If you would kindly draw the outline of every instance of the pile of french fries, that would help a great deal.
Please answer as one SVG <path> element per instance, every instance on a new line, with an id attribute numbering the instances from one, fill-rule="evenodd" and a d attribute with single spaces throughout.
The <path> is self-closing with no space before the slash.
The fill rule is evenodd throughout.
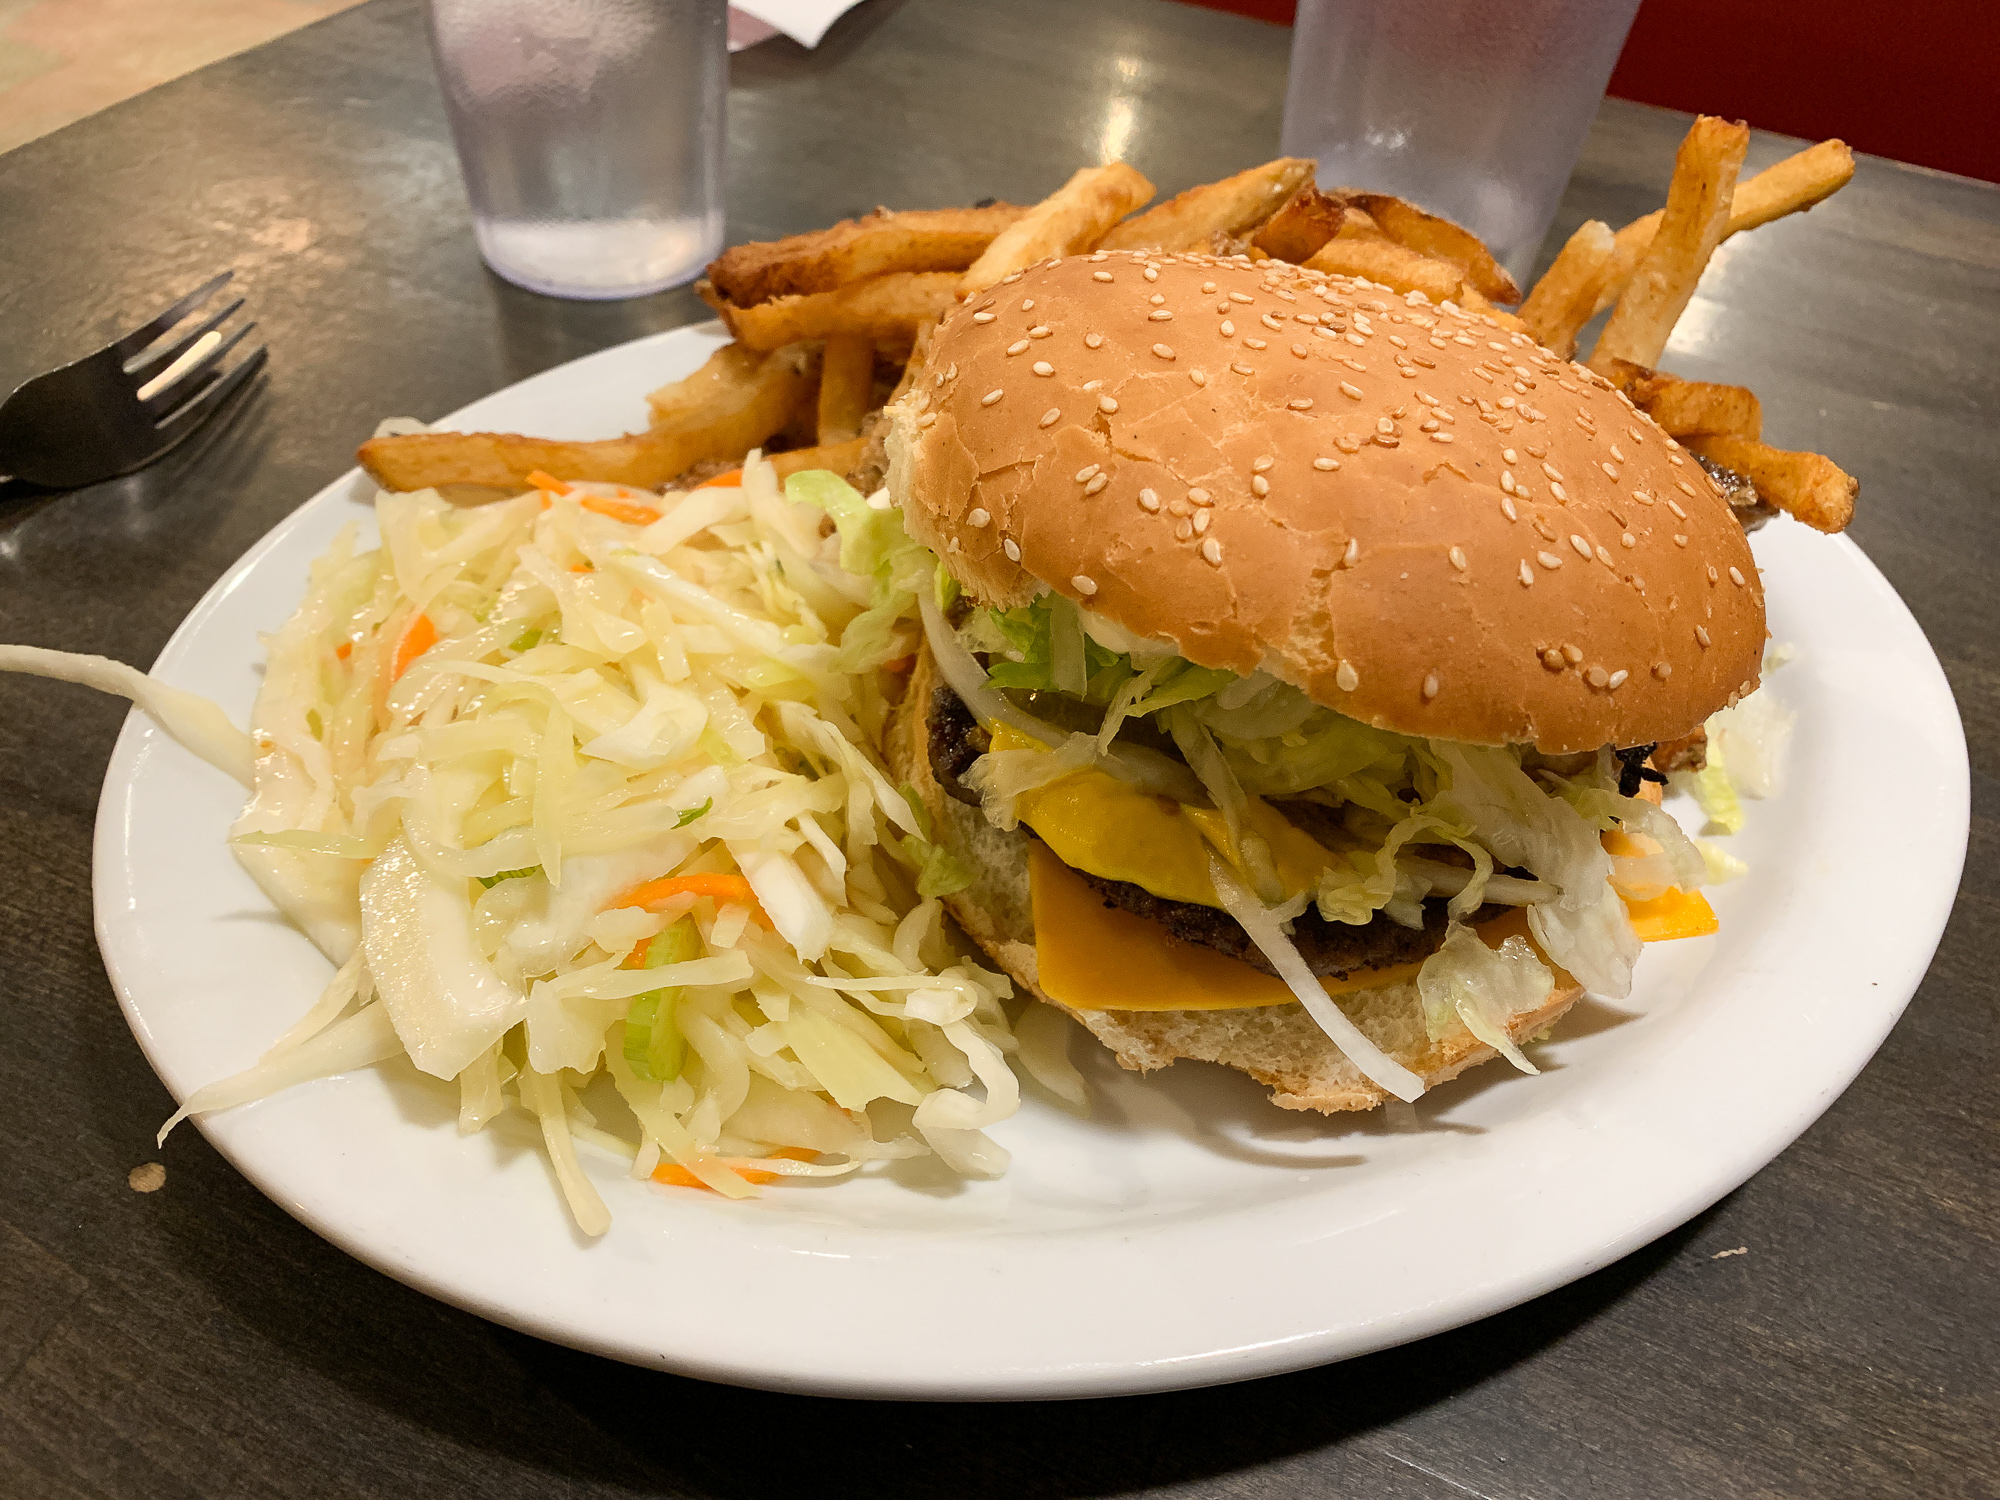
<path id="1" fill-rule="evenodd" d="M 572 443 L 503 434 L 426 433 L 373 439 L 361 448 L 361 463 L 387 489 L 440 488 L 462 499 L 529 487 L 533 472 L 655 491 L 732 465 L 761 446 L 783 473 L 827 467 L 871 488 L 880 480 L 879 412 L 920 372 L 929 331 L 954 303 L 1044 259 L 1102 248 L 1239 255 L 1355 277 L 1475 312 L 1572 357 L 1583 328 L 1607 308 L 1610 315 L 1586 363 L 1701 457 L 1746 479 L 1761 500 L 1825 532 L 1841 531 L 1851 519 L 1858 483 L 1825 457 L 1766 446 L 1757 396 L 1743 387 L 1684 380 L 1656 368 L 1674 329 L 1721 240 L 1820 202 L 1852 178 L 1852 154 L 1840 140 L 1821 142 L 1739 183 L 1749 132 L 1742 124 L 1701 116 L 1680 145 L 1665 206 L 1615 232 L 1598 220 L 1579 228 L 1526 298 L 1476 235 L 1393 195 L 1318 186 L 1312 160 L 1281 158 L 1155 204 L 1151 182 L 1124 162 L 1080 170 L 1042 203 L 870 214 L 816 232 L 732 248 L 711 264 L 698 289 L 733 337 L 695 374 L 651 393 L 648 429 L 606 442 Z"/>

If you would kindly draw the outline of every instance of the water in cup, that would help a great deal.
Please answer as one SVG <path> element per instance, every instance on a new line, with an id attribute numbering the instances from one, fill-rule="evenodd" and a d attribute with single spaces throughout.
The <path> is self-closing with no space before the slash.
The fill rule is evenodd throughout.
<path id="1" fill-rule="evenodd" d="M 641 295 L 689 280 L 720 250 L 723 234 L 721 180 L 727 69 L 725 0 L 430 0 L 434 52 L 483 258 L 503 278 L 536 291 L 564 297 L 613 298 Z"/>
<path id="2" fill-rule="evenodd" d="M 1533 5 L 1504 7 L 1477 0 L 1301 0 L 1297 12 L 1282 138 L 1284 154 L 1316 158 L 1319 183 L 1393 193 L 1471 229 L 1524 285 L 1635 14 L 1638 0 L 1537 0 Z"/>

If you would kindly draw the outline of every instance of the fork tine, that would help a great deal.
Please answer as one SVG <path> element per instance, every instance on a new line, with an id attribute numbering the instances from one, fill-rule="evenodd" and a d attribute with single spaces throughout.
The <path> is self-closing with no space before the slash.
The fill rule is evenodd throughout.
<path id="1" fill-rule="evenodd" d="M 171 385 L 139 403 L 143 412 L 154 421 L 156 427 L 165 425 L 183 404 L 190 402 L 221 376 L 221 362 L 257 324 L 253 320 L 239 328 L 180 375 Z"/>
<path id="2" fill-rule="evenodd" d="M 260 345 L 219 380 L 211 379 L 200 392 L 170 415 L 154 425 L 164 432 L 171 426 L 171 435 L 176 441 L 198 427 L 239 387 L 266 362 L 268 346 Z"/>
<path id="3" fill-rule="evenodd" d="M 179 300 L 145 325 L 115 341 L 111 347 L 123 358 L 129 359 L 159 338 L 207 300 L 234 276 L 233 270 L 227 270 Z"/>
<path id="4" fill-rule="evenodd" d="M 246 298 L 238 297 L 220 310 L 206 317 L 196 326 L 169 346 L 162 341 L 157 352 L 128 363 L 125 373 L 137 385 L 142 385 L 154 377 L 155 372 L 164 371 L 202 337 L 219 326 L 244 305 Z"/>

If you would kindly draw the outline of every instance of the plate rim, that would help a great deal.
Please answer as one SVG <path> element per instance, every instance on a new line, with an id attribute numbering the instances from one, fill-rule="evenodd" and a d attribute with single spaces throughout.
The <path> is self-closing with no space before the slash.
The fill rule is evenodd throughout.
<path id="1" fill-rule="evenodd" d="M 390 1253 L 357 1229 L 289 1192 L 240 1150 L 227 1112 L 194 1121 L 206 1139 L 260 1191 L 321 1237 L 362 1262 L 428 1295 L 509 1328 L 607 1357 L 722 1383 L 793 1392 L 863 1398 L 971 1400 L 1081 1398 L 1171 1390 L 1265 1376 L 1370 1353 L 1481 1319 L 1590 1274 L 1677 1227 L 1739 1187 L 1808 1130 L 1871 1060 L 1922 983 L 1954 904 L 1966 854 L 1970 807 L 1970 777 L 1962 721 L 1936 653 L 1888 580 L 1849 537 L 1826 538 L 1906 622 L 1925 650 L 1921 665 L 1948 712 L 1950 743 L 1939 742 L 1950 784 L 1939 789 L 1953 813 L 1952 842 L 1958 851 L 1926 941 L 1897 949 L 1915 975 L 1898 1001 L 1873 1012 L 1873 1027 L 1852 1029 L 1840 1076 L 1818 1073 L 1815 1093 L 1762 1132 L 1756 1146 L 1589 1249 L 1519 1270 L 1470 1296 L 1439 1297 L 1380 1328 L 1378 1338 L 1311 1329 L 1249 1348 L 1201 1350 L 1178 1358 L 1037 1370 L 968 1370 L 957 1381 L 930 1375 L 906 1382 L 888 1369 L 785 1368 L 632 1345 L 593 1329 L 498 1298 Z M 93 909 L 100 951 L 128 1024 L 163 1083 L 169 1072 L 144 1017 L 143 978 L 125 964 L 118 924 L 122 899 L 137 883 L 124 849 L 138 762 L 164 739 L 136 709 L 124 723 L 107 768 L 93 840 Z M 153 665 L 171 670 L 224 599 L 291 537 L 308 509 L 350 496 L 367 481 L 358 468 L 342 473 L 280 519 L 227 568 L 175 628 Z M 520 399 L 540 383 L 568 382 L 594 360 L 614 364 L 649 349 L 718 335 L 712 321 L 658 332 L 586 355 L 501 388 L 435 421 L 441 429 L 469 419 L 487 402 Z"/>

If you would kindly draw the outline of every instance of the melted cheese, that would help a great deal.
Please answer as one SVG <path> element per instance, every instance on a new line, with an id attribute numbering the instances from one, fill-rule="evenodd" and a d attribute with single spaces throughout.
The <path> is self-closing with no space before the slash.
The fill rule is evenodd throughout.
<path id="1" fill-rule="evenodd" d="M 1067 865 L 1104 878 L 1134 884 L 1163 899 L 1219 908 L 1206 865 L 1210 846 L 1236 867 L 1242 868 L 1228 840 L 1226 821 L 1219 810 L 1195 808 L 1140 791 L 1101 770 L 1084 768 L 1018 797 L 1017 814 Z M 1247 825 L 1268 842 L 1286 897 L 1314 888 L 1334 856 L 1268 805 L 1252 798 Z M 994 750 L 1035 748 L 1035 743 L 1002 727 L 993 734 Z"/>
<path id="2" fill-rule="evenodd" d="M 1719 930 L 1719 921 L 1705 897 L 1698 891 L 1686 891 L 1675 888 L 1652 900 L 1625 903 L 1635 931 L 1643 942 L 1652 942 L 1709 935 Z"/>

